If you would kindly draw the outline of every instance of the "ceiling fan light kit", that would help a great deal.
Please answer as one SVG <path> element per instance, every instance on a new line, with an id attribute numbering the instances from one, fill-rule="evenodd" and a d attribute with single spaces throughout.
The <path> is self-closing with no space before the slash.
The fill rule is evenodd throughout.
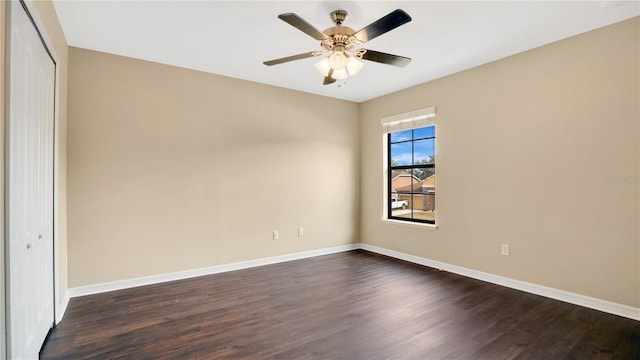
<path id="1" fill-rule="evenodd" d="M 315 68 L 324 76 L 323 84 L 327 85 L 356 74 L 365 66 L 361 60 L 365 60 L 402 67 L 406 66 L 412 60 L 409 58 L 380 52 L 356 47 L 410 21 L 411 17 L 401 9 L 397 9 L 362 29 L 356 32 L 353 28 L 342 26 L 348 15 L 347 10 L 335 10 L 329 15 L 335 25 L 321 32 L 297 15 L 292 13 L 280 14 L 279 18 L 300 30 L 318 41 L 323 50 L 289 56 L 264 62 L 265 65 L 270 66 L 311 57 L 323 55 L 328 55 L 315 64 Z"/>
<path id="2" fill-rule="evenodd" d="M 356 74 L 363 68 L 364 64 L 362 61 L 358 60 L 356 55 L 351 55 L 347 54 L 343 51 L 336 51 L 324 58 L 315 64 L 315 68 L 325 77 L 329 77 L 329 72 L 333 70 L 331 78 L 340 80 Z"/>

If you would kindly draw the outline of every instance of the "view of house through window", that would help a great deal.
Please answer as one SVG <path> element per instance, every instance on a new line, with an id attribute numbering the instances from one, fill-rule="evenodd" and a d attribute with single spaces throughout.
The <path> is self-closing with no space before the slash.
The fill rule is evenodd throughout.
<path id="1" fill-rule="evenodd" d="M 431 223 L 435 223 L 435 125 L 388 133 L 388 213 L 390 219 L 395 219 Z"/>

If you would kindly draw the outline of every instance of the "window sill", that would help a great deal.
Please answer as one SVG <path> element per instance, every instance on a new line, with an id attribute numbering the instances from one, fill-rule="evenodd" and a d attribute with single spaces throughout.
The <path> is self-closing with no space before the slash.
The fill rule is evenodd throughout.
<path id="1" fill-rule="evenodd" d="M 385 218 L 379 220 L 383 222 L 396 225 L 421 228 L 431 230 L 435 230 L 439 227 L 435 224 L 432 224 L 413 222 L 399 220 L 387 219 L 383 219 Z"/>

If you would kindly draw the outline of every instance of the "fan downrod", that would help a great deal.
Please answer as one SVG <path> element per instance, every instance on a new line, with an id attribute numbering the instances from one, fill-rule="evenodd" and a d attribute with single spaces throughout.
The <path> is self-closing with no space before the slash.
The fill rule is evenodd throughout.
<path id="1" fill-rule="evenodd" d="M 332 12 L 331 11 L 330 16 L 331 20 L 338 26 L 342 24 L 346 19 L 348 15 L 347 11 L 345 10 L 336 10 Z"/>

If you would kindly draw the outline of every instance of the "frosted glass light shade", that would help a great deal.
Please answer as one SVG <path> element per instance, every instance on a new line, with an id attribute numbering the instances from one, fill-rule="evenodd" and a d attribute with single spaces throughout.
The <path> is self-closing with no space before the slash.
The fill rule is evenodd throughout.
<path id="1" fill-rule="evenodd" d="M 324 76 L 327 77 L 331 68 L 329 64 L 329 62 L 328 57 L 325 57 L 314 65 L 317 70 Z"/>
<path id="2" fill-rule="evenodd" d="M 329 64 L 332 69 L 337 70 L 344 69 L 347 63 L 347 56 L 341 51 L 335 51 L 329 56 L 328 60 Z"/>
<path id="3" fill-rule="evenodd" d="M 332 77 L 331 75 L 332 78 L 337 80 L 346 79 L 349 75 L 345 67 L 341 69 L 333 70 Z"/>
<path id="4" fill-rule="evenodd" d="M 349 56 L 347 59 L 346 64 L 346 68 L 350 77 L 356 74 L 363 68 L 364 64 L 364 63 L 353 56 Z"/>

